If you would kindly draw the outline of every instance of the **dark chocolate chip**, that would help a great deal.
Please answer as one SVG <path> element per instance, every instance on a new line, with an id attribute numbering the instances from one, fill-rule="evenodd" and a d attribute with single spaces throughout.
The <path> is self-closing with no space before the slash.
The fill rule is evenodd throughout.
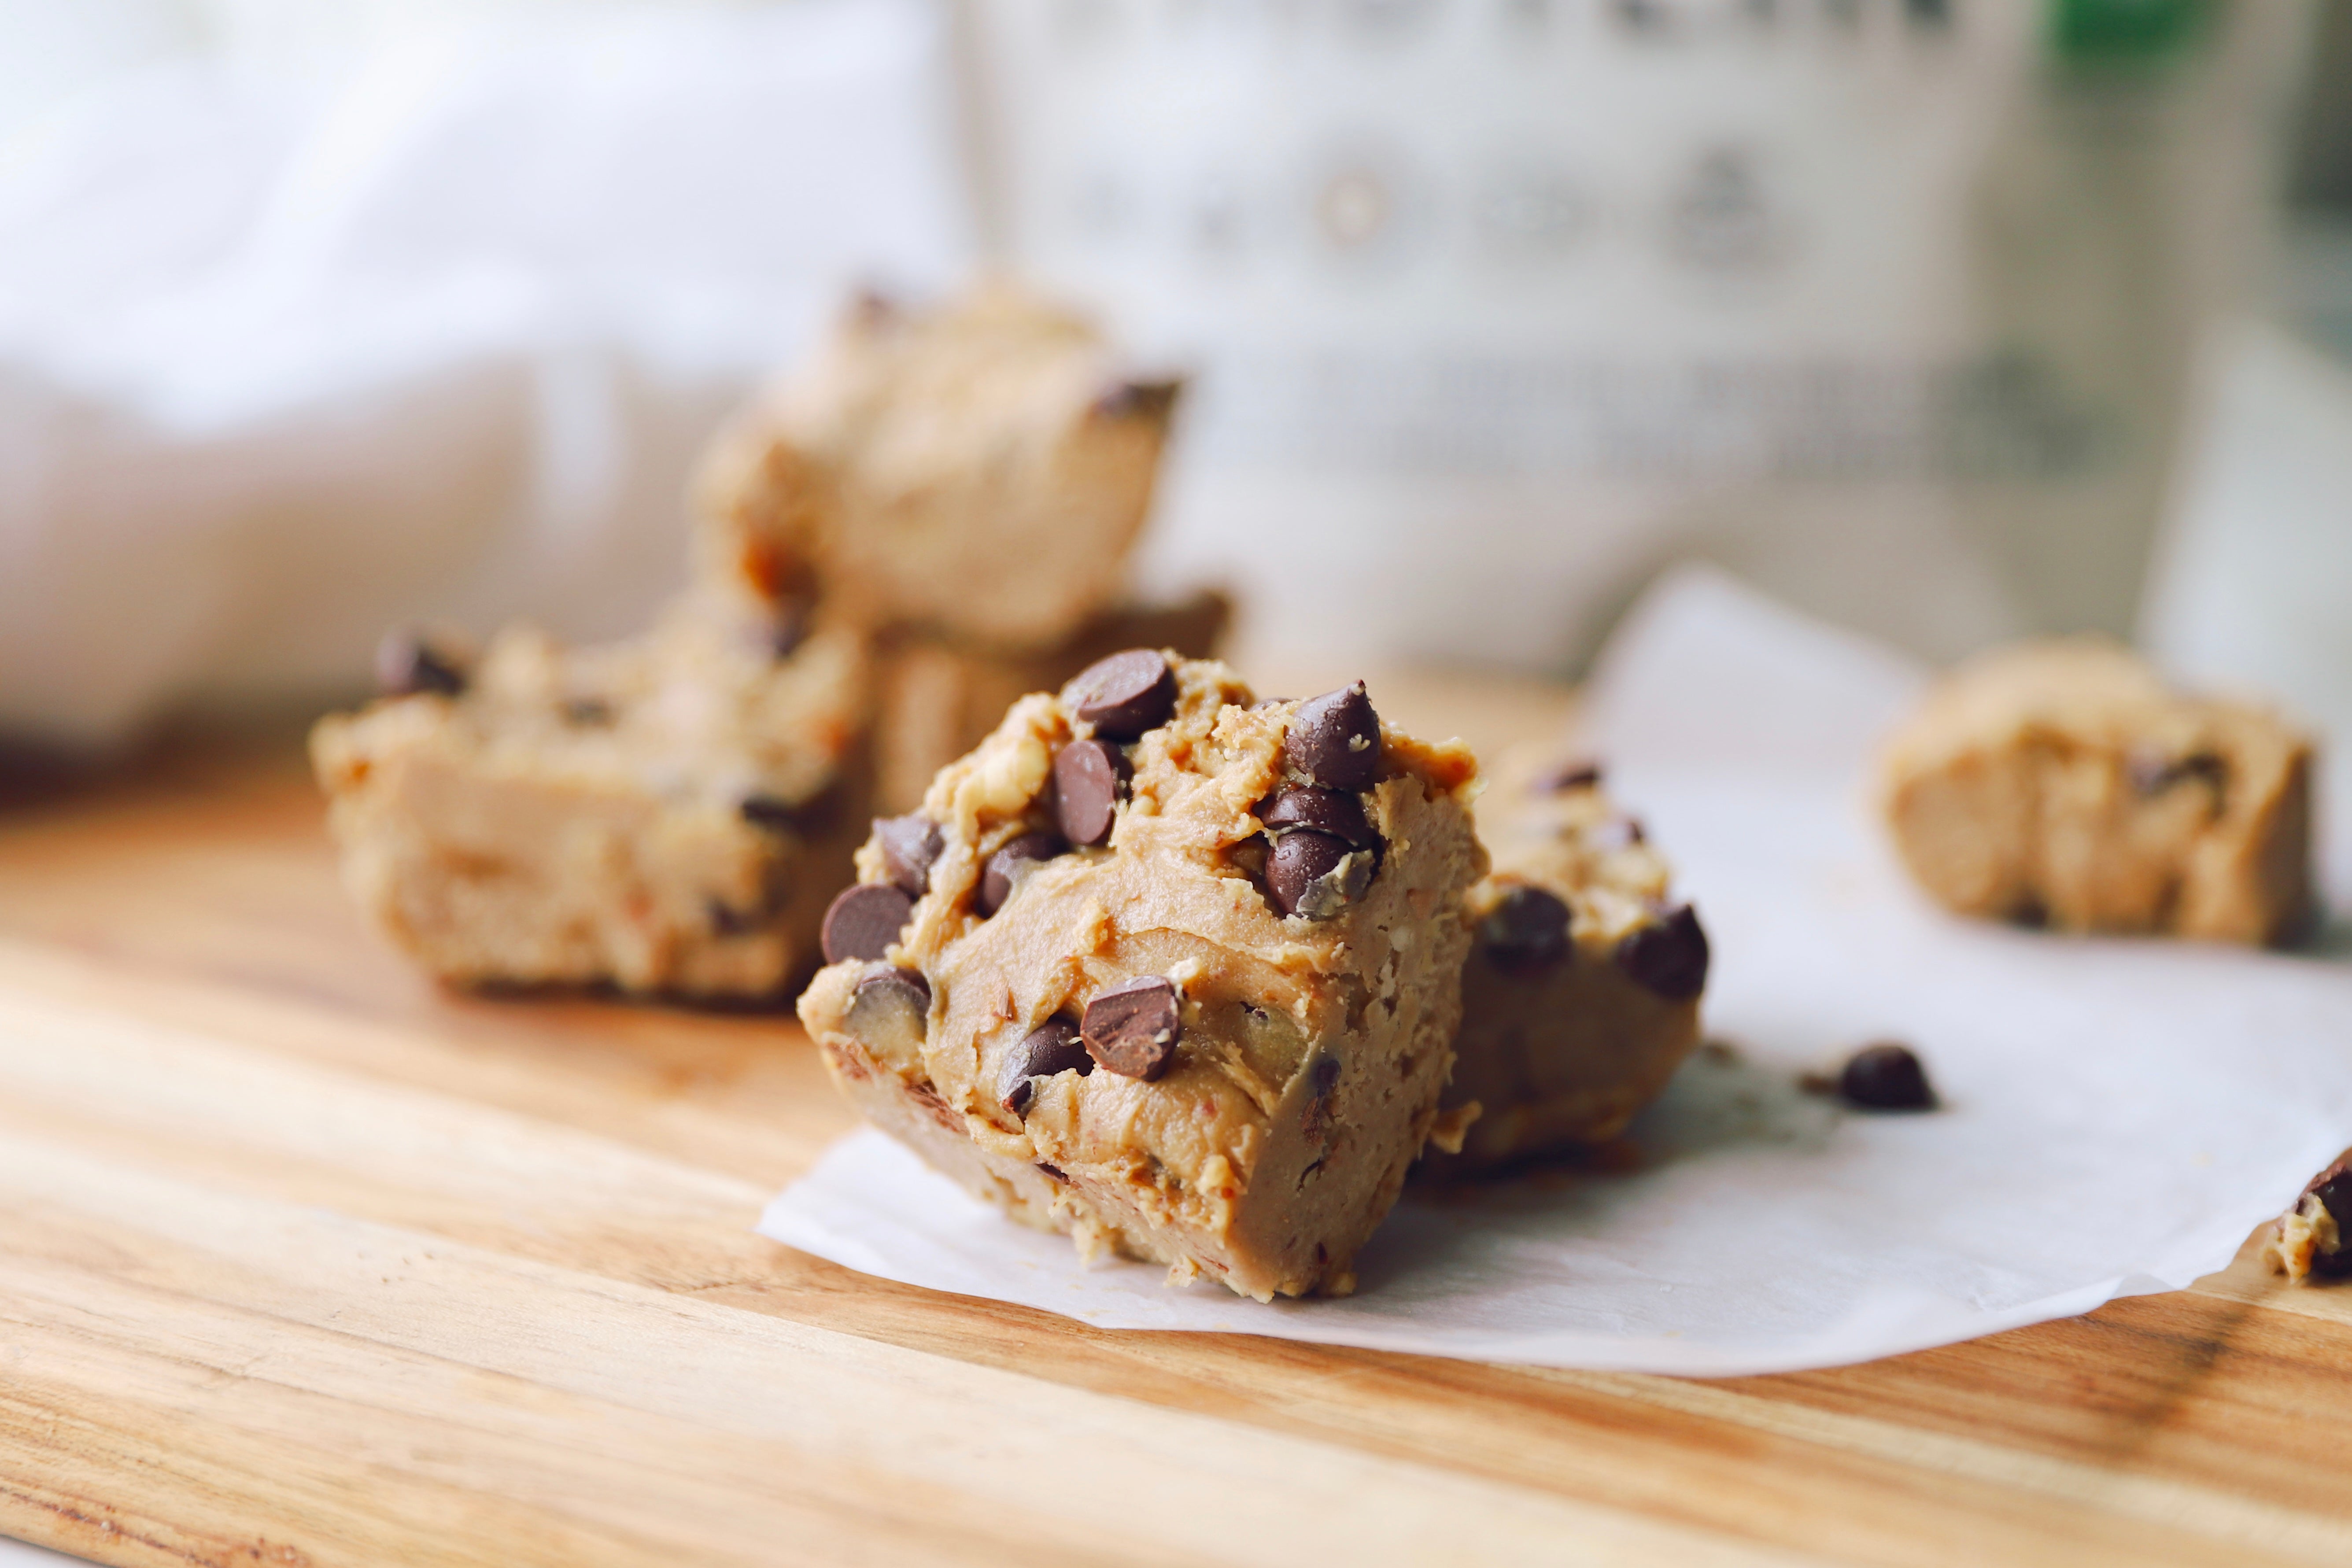
<path id="1" fill-rule="evenodd" d="M 1708 942 L 1690 905 L 1682 905 L 1655 922 L 1638 928 L 1621 940 L 1615 952 L 1616 963 L 1631 978 L 1667 1001 L 1685 1001 L 1697 997 L 1704 989 L 1710 959 Z"/>
<path id="2" fill-rule="evenodd" d="M 1108 418 L 1144 418 L 1167 419 L 1184 384 L 1181 378 L 1128 379 L 1108 387 L 1097 397 L 1092 408 L 1097 415 Z"/>
<path id="3" fill-rule="evenodd" d="M 1370 885 L 1377 860 L 1370 850 L 1351 849 L 1344 840 L 1309 828 L 1295 828 L 1281 834 L 1266 860 L 1265 876 L 1269 901 L 1280 916 L 1297 914 L 1312 919 L 1329 919 L 1360 898 Z"/>
<path id="4" fill-rule="evenodd" d="M 892 884 L 917 900 L 927 892 L 930 870 L 945 846 L 940 826 L 919 813 L 889 818 L 874 819 L 872 831 L 879 847 L 886 871 Z"/>
<path id="5" fill-rule="evenodd" d="M 2135 793 L 2145 798 L 2164 794 L 2180 784 L 2193 780 L 2211 785 L 2217 792 L 2226 789 L 2229 770 L 2224 759 L 2210 751 L 2200 751 L 2184 757 L 2173 757 L 2153 747 L 2137 747 L 2127 753 L 2125 763 L 2126 779 Z"/>
<path id="6" fill-rule="evenodd" d="M 1132 649 L 1109 656 L 1088 667 L 1066 686 L 1063 699 L 1077 718 L 1094 726 L 1097 734 L 1113 741 L 1130 742 L 1168 721 L 1173 711 L 1179 690 L 1174 673 L 1162 654 L 1151 649 Z"/>
<path id="7" fill-rule="evenodd" d="M 2305 1194 L 2317 1195 L 2329 1215 L 2347 1232 L 2352 1232 L 2352 1161 L 2340 1159 L 2307 1184 Z"/>
<path id="8" fill-rule="evenodd" d="M 1602 780 L 1603 771 L 1598 763 L 1580 762 L 1568 763 L 1538 777 L 1529 787 L 1532 794 L 1559 794 L 1597 787 Z"/>
<path id="9" fill-rule="evenodd" d="M 985 864 L 976 897 L 976 905 L 982 916 L 992 916 L 1001 909 L 1030 869 L 1064 853 L 1068 847 L 1055 834 L 1036 830 L 1015 838 L 992 854 Z"/>
<path id="10" fill-rule="evenodd" d="M 1053 767 L 1057 816 L 1064 836 L 1074 845 L 1097 846 L 1108 841 L 1129 772 L 1126 759 L 1115 745 L 1098 738 L 1071 742 L 1056 754 Z"/>
<path id="11" fill-rule="evenodd" d="M 855 996 L 865 997 L 869 994 L 898 993 L 919 1015 L 928 1015 L 933 992 L 927 979 L 919 970 L 901 966 L 875 971 L 862 978 L 855 989 Z"/>
<path id="12" fill-rule="evenodd" d="M 1341 1071 L 1337 1057 L 1323 1054 L 1316 1058 L 1310 1069 L 1310 1096 L 1302 1111 L 1302 1131 L 1310 1141 L 1320 1141 L 1324 1134 L 1330 1105 Z"/>
<path id="13" fill-rule="evenodd" d="M 1489 959 L 1498 968 L 1514 974 L 1533 975 L 1558 964 L 1570 955 L 1570 909 L 1561 900 L 1545 889 L 1527 885 L 1512 885 L 1481 923 L 1478 936 Z"/>
<path id="14" fill-rule="evenodd" d="M 795 804 L 772 795 L 755 793 L 741 798 L 738 809 L 743 819 L 753 826 L 771 832 L 798 830 L 807 826 L 805 804 Z"/>
<path id="15" fill-rule="evenodd" d="M 387 634 L 379 643 L 374 658 L 374 671 L 380 689 L 387 696 L 403 696 L 426 692 L 456 697 L 465 689 L 467 677 L 460 662 L 433 647 L 413 630 L 398 629 Z"/>
<path id="16" fill-rule="evenodd" d="M 719 898 L 706 898 L 706 911 L 714 934 L 724 937 L 745 934 L 759 928 L 763 921 L 758 912 L 746 912 L 736 909 Z"/>
<path id="17" fill-rule="evenodd" d="M 1334 836 L 1359 848 L 1376 847 L 1381 841 L 1356 795 L 1337 791 L 1308 786 L 1286 786 L 1278 790 L 1258 807 L 1256 814 L 1267 830 L 1277 833 L 1297 828 L 1311 829 Z"/>
<path id="18" fill-rule="evenodd" d="M 1303 702 L 1294 712 L 1284 738 L 1282 758 L 1287 774 L 1325 788 L 1351 792 L 1367 788 L 1376 780 L 1381 758 L 1381 734 L 1378 717 L 1369 700 L 1363 681 Z"/>
<path id="19" fill-rule="evenodd" d="M 1148 1081 L 1160 1078 L 1172 1059 L 1181 1031 L 1180 1006 L 1174 984 L 1161 977 L 1145 975 L 1098 994 L 1083 1009 L 1082 1039 L 1093 1060 L 1110 1072 Z"/>
<path id="20" fill-rule="evenodd" d="M 779 659 L 789 658 L 804 641 L 809 627 L 810 607 L 806 600 L 793 596 L 774 604 L 766 616 L 762 638 L 772 657 Z"/>
<path id="21" fill-rule="evenodd" d="M 1917 1056 L 1906 1046 L 1894 1042 L 1879 1042 L 1862 1048 L 1845 1063 L 1839 1076 L 1838 1091 L 1844 1100 L 1859 1108 L 1877 1110 L 1922 1110 L 1934 1108 L 1937 1100 Z"/>
<path id="22" fill-rule="evenodd" d="M 1008 1055 L 999 1078 L 1000 1102 L 1015 1116 L 1024 1115 L 1034 1093 L 1031 1079 L 1071 1070 L 1089 1075 L 1095 1063 L 1082 1041 L 1079 1026 L 1058 1015 L 1030 1033 Z"/>
<path id="23" fill-rule="evenodd" d="M 1644 843 L 1647 836 L 1638 818 L 1621 816 L 1595 825 L 1585 833 L 1584 841 L 1587 847 L 1597 853 L 1612 853 Z"/>
<path id="24" fill-rule="evenodd" d="M 612 724 L 616 715 L 609 701 L 597 698 L 580 698 L 568 700 L 563 706 L 563 715 L 566 722 L 578 726 L 604 726 Z"/>
<path id="25" fill-rule="evenodd" d="M 853 885 L 835 899 L 824 918 L 820 943 L 828 964 L 850 959 L 873 961 L 884 958 L 889 946 L 895 942 L 912 913 L 912 902 L 902 890 L 886 882 Z"/>
<path id="26" fill-rule="evenodd" d="M 1041 1161 L 1034 1163 L 1038 1169 L 1058 1183 L 1067 1184 L 1069 1178 L 1060 1168 L 1049 1163 Z"/>

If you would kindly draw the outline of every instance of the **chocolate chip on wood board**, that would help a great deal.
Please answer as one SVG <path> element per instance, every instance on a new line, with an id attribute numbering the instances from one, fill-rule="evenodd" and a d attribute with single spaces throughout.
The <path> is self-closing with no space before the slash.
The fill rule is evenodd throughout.
<path id="1" fill-rule="evenodd" d="M 1071 680 L 1064 689 L 1064 700 L 1076 717 L 1093 726 L 1097 734 L 1113 741 L 1131 742 L 1168 721 L 1173 711 L 1179 690 L 1174 674 L 1162 653 L 1149 649 L 1129 649 L 1097 661 Z"/>
<path id="2" fill-rule="evenodd" d="M 1544 889 L 1522 884 L 1509 887 L 1479 925 L 1479 939 L 1490 962 L 1507 973 L 1530 976 L 1547 971 L 1569 956 L 1570 911 L 1565 902 Z"/>
<path id="3" fill-rule="evenodd" d="M 851 959 L 872 961 L 883 959 L 912 914 L 912 902 L 900 889 L 887 883 L 856 884 L 839 894 L 828 909 L 821 929 L 821 945 L 827 963 L 836 963 Z"/>
<path id="4" fill-rule="evenodd" d="M 461 694 L 467 684 L 466 670 L 457 659 L 435 648 L 414 629 L 403 628 L 387 633 L 378 645 L 374 660 L 374 671 L 379 688 L 385 696 L 404 696 L 429 692 L 452 697 Z"/>
<path id="5" fill-rule="evenodd" d="M 1099 738 L 1070 742 L 1055 755 L 1053 770 L 1056 814 L 1063 834 L 1074 846 L 1099 846 L 1108 839 L 1129 773 L 1128 762 L 1117 747 Z"/>
<path id="6" fill-rule="evenodd" d="M 1069 1069 L 1087 1076 L 1096 1065 L 1081 1038 L 1080 1026 L 1065 1016 L 1056 1016 L 1028 1034 L 1008 1055 L 999 1079 L 1000 1103 L 1016 1116 L 1024 1115 L 1034 1095 L 1033 1079 L 1052 1077 Z"/>
<path id="7" fill-rule="evenodd" d="M 1267 858 L 1265 873 L 1268 900 L 1278 914 L 1287 917 L 1296 914 L 1317 920 L 1332 918 L 1364 896 L 1376 868 L 1377 858 L 1371 850 L 1351 848 L 1345 841 L 1331 835 L 1297 827 L 1280 835 Z"/>
<path id="8" fill-rule="evenodd" d="M 1904 1044 L 1885 1040 L 1867 1046 L 1849 1058 L 1840 1072 L 1837 1086 L 1840 1096 L 1856 1107 L 1873 1110 L 1925 1110 L 1934 1108 L 1937 1100 L 1918 1057 Z"/>
<path id="9" fill-rule="evenodd" d="M 920 898 L 928 889 L 929 871 L 943 849 L 944 839 L 939 825 L 919 813 L 874 820 L 872 830 L 891 883 L 913 898 Z"/>
<path id="10" fill-rule="evenodd" d="M 1174 985 L 1163 977 L 1145 975 L 1097 994 L 1085 1006 L 1080 1032 L 1087 1050 L 1097 1065 L 1121 1076 L 1150 1081 L 1160 1078 L 1172 1059 L 1181 1031 L 1180 1005 Z"/>
<path id="11" fill-rule="evenodd" d="M 1285 786 L 1262 804 L 1255 814 L 1269 831 L 1305 828 L 1328 834 L 1360 848 L 1375 847 L 1381 841 L 1355 795 L 1309 786 Z"/>
<path id="12" fill-rule="evenodd" d="M 1381 735 L 1379 719 L 1369 700 L 1363 681 L 1304 701 L 1293 713 L 1284 737 L 1281 758 L 1286 774 L 1322 788 L 1351 792 L 1368 788 L 1377 778 L 1381 758 Z"/>
<path id="13" fill-rule="evenodd" d="M 990 917 L 1002 909 L 1022 881 L 1035 867 L 1060 856 L 1068 847 L 1057 836 L 1039 830 L 1018 837 L 995 851 L 987 858 L 974 900 L 980 914 Z"/>
<path id="14" fill-rule="evenodd" d="M 1685 903 L 1655 921 L 1634 930 L 1620 940 L 1614 960 L 1629 977 L 1667 1001 L 1689 1001 L 1703 993 L 1710 958 L 1708 942 L 1692 908 Z"/>

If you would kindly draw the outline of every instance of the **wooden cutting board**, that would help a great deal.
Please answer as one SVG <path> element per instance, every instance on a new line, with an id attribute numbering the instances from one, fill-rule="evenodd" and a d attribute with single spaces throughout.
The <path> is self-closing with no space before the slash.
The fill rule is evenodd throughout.
<path id="1" fill-rule="evenodd" d="M 286 739 L 176 748 L 132 774 L 0 813 L 0 1531 L 112 1563 L 2343 1563 L 2352 1560 L 2352 1289 L 2284 1290 L 2245 1258 L 2194 1289 L 1966 1345 L 1832 1373 L 1712 1382 L 1532 1371 L 1249 1339 L 1100 1332 L 1040 1313 L 875 1281 L 753 1237 L 757 1209 L 852 1123 L 790 1020 L 557 998 L 462 998 L 426 984 L 362 929 L 341 895 L 299 749 Z M 1375 692 L 1391 716 L 1485 743 L 1552 730 L 1568 702 L 1559 690 L 1390 681 Z"/>

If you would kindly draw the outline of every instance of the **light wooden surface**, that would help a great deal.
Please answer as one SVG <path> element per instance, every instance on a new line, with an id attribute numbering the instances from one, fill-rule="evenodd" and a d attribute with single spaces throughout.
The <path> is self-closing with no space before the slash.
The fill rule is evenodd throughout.
<path id="1" fill-rule="evenodd" d="M 180 752 L 131 779 L 0 814 L 0 1531 L 115 1563 L 2342 1563 L 2352 1561 L 2352 1289 L 2281 1291 L 2245 1260 L 2197 1289 L 1969 1345 L 1839 1372 L 1718 1382 L 1536 1372 L 1235 1338 L 1122 1334 L 865 1279 L 751 1236 L 758 1206 L 850 1124 L 803 1038 L 785 1020 L 546 998 L 491 1000 L 440 994 L 361 930 L 335 885 L 314 796 L 290 745 Z M 1482 743 L 1558 722 L 1559 693 L 1389 686 L 1377 694 L 1396 717 L 1443 710 Z"/>

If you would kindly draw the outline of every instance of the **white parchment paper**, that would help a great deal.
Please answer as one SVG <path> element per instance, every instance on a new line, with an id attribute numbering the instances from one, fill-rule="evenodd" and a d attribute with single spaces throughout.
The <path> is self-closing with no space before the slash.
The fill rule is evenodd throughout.
<path id="1" fill-rule="evenodd" d="M 1079 1264 L 1066 1240 L 1013 1225 L 872 1131 L 848 1138 L 768 1207 L 761 1233 L 861 1271 L 934 1289 L 1023 1303 L 1110 1328 L 1236 1331 L 1476 1359 L 1698 1374 L 1759 1373 L 1862 1361 L 2084 1311 L 2114 1297 L 2177 1288 L 2227 1263 L 2242 1239 L 2352 1139 L 2352 969 L 2336 960 L 2168 943 L 2064 938 L 1950 919 L 1909 888 L 1879 839 L 1864 792 L 1870 747 L 1916 691 L 1922 672 L 1878 648 L 1804 621 L 1711 574 L 1686 570 L 1660 586 L 1629 621 L 1596 678 L 1591 734 L 1621 801 L 1639 810 L 1673 858 L 1714 940 L 1706 1025 L 1737 1056 L 1696 1058 L 1631 1132 L 1644 1159 L 1628 1174 L 1556 1170 L 1469 1198 L 1409 1194 L 1360 1259 L 1360 1292 L 1347 1300 L 1255 1304 L 1208 1284 L 1171 1290 L 1156 1267 Z M 1910 1041 L 1927 1061 L 1945 1108 L 1925 1116 L 1853 1114 L 1796 1089 L 1801 1070 L 1885 1036 Z"/>

